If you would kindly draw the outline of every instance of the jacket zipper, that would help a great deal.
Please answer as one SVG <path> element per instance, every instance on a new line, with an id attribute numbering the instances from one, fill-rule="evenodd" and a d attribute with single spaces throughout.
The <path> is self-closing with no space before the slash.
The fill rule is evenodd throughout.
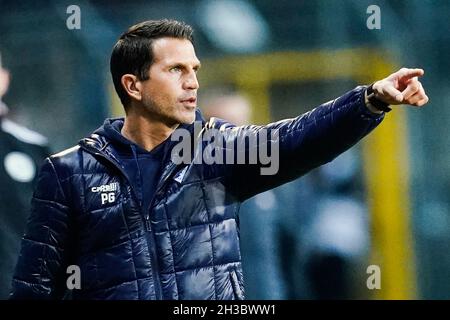
<path id="1" fill-rule="evenodd" d="M 145 218 L 145 222 L 147 227 L 150 232 L 151 230 L 151 224 L 149 212 L 152 208 L 155 201 L 156 197 L 160 195 L 161 190 L 165 184 L 176 165 L 173 164 L 171 168 L 167 169 L 164 176 L 162 177 L 158 183 L 156 190 L 150 202 L 150 204 L 148 208 L 147 209 L 147 213 L 143 212 L 143 214 Z"/>
<path id="2" fill-rule="evenodd" d="M 149 213 L 145 214 L 142 205 L 140 206 L 141 212 L 144 216 L 146 231 L 147 231 L 145 236 L 149 250 L 150 256 L 151 256 L 150 263 L 151 261 L 152 274 L 155 284 L 155 294 L 158 301 L 163 299 L 161 282 L 159 275 L 159 265 L 155 245 L 156 242 L 154 233 L 152 229 L 151 224 Z"/>
<path id="3" fill-rule="evenodd" d="M 157 300 L 163 300 L 161 282 L 160 280 L 158 264 L 155 246 L 155 238 L 152 230 L 149 212 L 145 213 L 141 203 L 138 201 L 141 214 L 144 218 L 144 224 L 146 228 L 146 231 L 152 235 L 150 237 L 147 233 L 145 236 L 150 253 L 151 257 L 150 262 L 153 277 L 155 285 L 155 294 Z M 135 198 L 138 199 L 136 194 L 128 177 L 121 167 L 117 165 L 113 159 L 95 149 L 91 149 L 88 147 L 83 145 L 79 145 L 84 149 L 90 153 L 101 157 L 107 160 L 115 166 L 122 174 L 128 182 Z M 159 191 L 164 183 L 168 179 L 169 173 L 166 178 L 158 185 L 157 190 L 154 195 Z M 155 196 L 153 196 L 149 210 L 152 206 L 155 198 Z"/>
<path id="4" fill-rule="evenodd" d="M 156 190 L 150 202 L 149 206 L 146 210 L 146 212 L 143 212 L 147 229 L 149 232 L 147 239 L 151 244 L 150 247 L 150 252 L 154 258 L 155 266 L 159 271 L 159 264 L 157 258 L 156 249 L 155 245 L 156 241 L 154 232 L 152 230 L 150 218 L 150 210 L 152 210 L 156 197 L 160 195 L 160 192 L 176 166 L 175 164 L 171 163 L 170 168 L 166 169 L 158 183 Z M 159 292 L 156 294 L 162 298 L 163 298 L 161 284 L 158 278 L 158 286 L 156 288 Z"/>

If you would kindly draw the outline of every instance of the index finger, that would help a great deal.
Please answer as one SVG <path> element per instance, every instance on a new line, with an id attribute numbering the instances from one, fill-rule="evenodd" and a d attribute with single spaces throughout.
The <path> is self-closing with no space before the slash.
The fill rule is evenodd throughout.
<path id="1" fill-rule="evenodd" d="M 416 77 L 423 76 L 424 74 L 424 70 L 419 68 L 414 69 L 410 69 L 406 68 L 405 69 L 401 69 L 399 72 L 399 77 L 401 78 L 405 78 L 410 79 Z"/>

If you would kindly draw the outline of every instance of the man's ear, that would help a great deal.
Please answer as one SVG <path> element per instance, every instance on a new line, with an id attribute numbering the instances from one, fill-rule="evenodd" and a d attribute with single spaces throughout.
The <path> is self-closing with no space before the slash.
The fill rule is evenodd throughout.
<path id="1" fill-rule="evenodd" d="M 121 78 L 121 83 L 123 87 L 130 97 L 138 101 L 142 101 L 142 91 L 141 93 L 142 87 L 141 83 L 139 80 L 135 75 L 131 74 L 124 74 Z"/>

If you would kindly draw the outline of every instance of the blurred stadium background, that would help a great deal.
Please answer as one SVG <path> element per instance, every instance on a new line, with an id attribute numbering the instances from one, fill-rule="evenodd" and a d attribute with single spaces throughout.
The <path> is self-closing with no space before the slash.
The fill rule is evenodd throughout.
<path id="1" fill-rule="evenodd" d="M 289 264 L 289 257 L 296 256 L 306 259 L 305 251 L 326 250 L 338 252 L 347 262 L 342 280 L 351 298 L 400 299 L 450 299 L 450 145 L 450 77 L 450 0 L 343 0 L 278 0 L 133 1 L 129 3 L 121 1 L 0 1 L 0 48 L 3 64 L 12 73 L 12 84 L 4 100 L 9 105 L 12 119 L 48 136 L 53 152 L 69 147 L 100 125 L 105 117 L 122 113 L 114 94 L 109 72 L 109 56 L 113 43 L 127 27 L 142 20 L 168 18 L 183 20 L 195 27 L 196 52 L 203 64 L 200 76 L 201 91 L 231 90 L 247 97 L 253 107 L 253 122 L 262 123 L 295 116 L 337 96 L 359 84 L 368 84 L 404 66 L 425 68 L 423 82 L 431 101 L 425 109 L 396 108 L 371 138 L 359 144 L 338 162 L 308 175 L 303 182 L 311 192 L 301 196 L 305 203 L 290 206 L 288 196 L 272 222 L 280 225 L 288 221 L 303 237 L 285 242 L 282 231 L 268 250 L 280 259 L 273 263 L 279 271 L 266 275 L 282 286 L 271 292 L 271 288 L 258 286 L 252 276 L 258 267 L 250 262 L 253 253 L 260 250 L 258 241 L 251 247 L 251 239 L 243 245 L 248 298 L 319 298 L 328 296 L 317 294 L 313 284 L 320 285 L 321 272 L 306 271 L 308 266 Z M 74 4 L 81 8 L 81 30 L 70 30 L 66 27 L 67 7 Z M 373 4 L 381 7 L 381 30 L 369 30 L 366 25 L 368 6 Z M 368 265 L 381 266 L 381 290 L 369 290 L 366 286 Z M 343 236 L 354 233 L 338 248 L 325 244 L 334 240 L 321 238 L 333 235 L 327 223 L 342 231 Z M 344 213 L 362 203 L 363 220 L 355 223 Z M 334 211 L 345 218 L 328 221 L 313 218 Z M 252 221 L 243 221 L 241 234 L 252 234 Z M 330 274 L 338 271 L 323 264 L 317 264 Z M 342 199 L 350 200 L 353 206 L 338 205 Z M 331 280 L 324 285 L 330 288 L 338 286 Z M 293 281 L 302 290 L 288 288 Z M 295 217 L 296 210 L 301 211 L 302 218 Z M 352 222 L 361 232 L 351 230 Z M 350 179 L 343 186 L 339 179 Z"/>

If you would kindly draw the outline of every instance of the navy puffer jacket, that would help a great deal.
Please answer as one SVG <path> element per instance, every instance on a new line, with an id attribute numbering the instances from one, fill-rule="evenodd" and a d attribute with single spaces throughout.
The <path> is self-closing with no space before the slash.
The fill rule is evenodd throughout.
<path id="1" fill-rule="evenodd" d="M 244 299 L 244 293 L 239 242 L 238 205 L 245 199 L 298 177 L 313 168 L 330 161 L 357 142 L 381 122 L 383 115 L 373 114 L 364 105 L 364 87 L 358 87 L 344 95 L 294 119 L 284 120 L 264 126 L 249 126 L 235 127 L 217 118 L 203 124 L 203 134 L 212 128 L 220 128 L 226 142 L 234 141 L 243 135 L 255 135 L 263 129 L 279 130 L 280 169 L 276 175 L 260 175 L 260 165 L 202 164 L 174 164 L 170 156 L 173 144 L 167 144 L 160 178 L 149 212 L 141 208 L 138 194 L 117 157 L 115 147 L 100 131 L 81 141 L 79 145 L 48 158 L 41 169 L 36 190 L 32 200 L 32 208 L 13 282 L 12 298 L 61 299 L 66 292 L 67 268 L 70 264 L 80 266 L 81 289 L 72 289 L 72 298 L 80 299 Z M 206 143 L 199 139 L 193 139 L 193 143 Z"/>

